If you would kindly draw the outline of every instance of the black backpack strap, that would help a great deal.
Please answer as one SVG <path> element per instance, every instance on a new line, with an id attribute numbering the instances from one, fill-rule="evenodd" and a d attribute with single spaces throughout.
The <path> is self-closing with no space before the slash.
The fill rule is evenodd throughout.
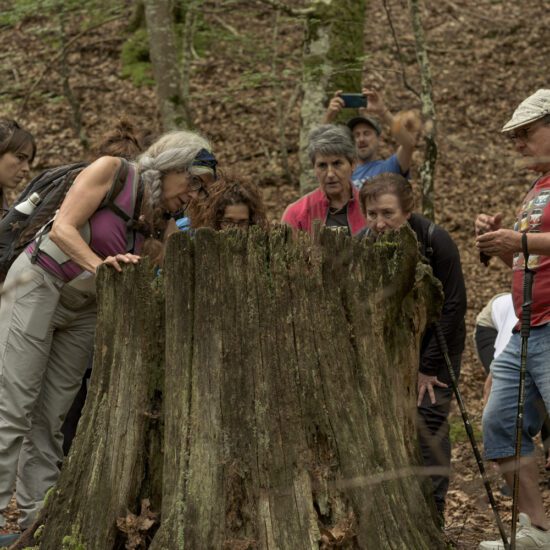
<path id="1" fill-rule="evenodd" d="M 132 228 L 135 228 L 137 226 L 139 218 L 141 212 L 141 208 L 143 200 L 144 192 L 144 186 L 138 174 L 137 193 L 132 220 Z"/>
<path id="2" fill-rule="evenodd" d="M 431 261 L 434 251 L 432 246 L 432 242 L 433 234 L 435 229 L 435 225 L 434 222 L 430 222 L 427 233 L 427 239 L 425 249 L 425 255 L 427 259 Z"/>
<path id="3" fill-rule="evenodd" d="M 140 214 L 144 191 L 143 185 L 140 179 L 137 183 L 137 192 L 133 215 L 132 219 L 127 222 L 128 230 L 127 248 L 127 252 L 133 253 L 135 249 L 137 234 L 138 230 L 138 222 Z M 143 236 L 147 237 L 146 235 Z"/>
<path id="4" fill-rule="evenodd" d="M 106 207 L 112 211 L 126 222 L 128 222 L 132 218 L 115 203 L 115 200 L 124 188 L 129 171 L 128 161 L 124 158 L 120 158 L 121 164 L 115 175 L 113 183 L 107 194 L 102 202 L 100 208 Z"/>

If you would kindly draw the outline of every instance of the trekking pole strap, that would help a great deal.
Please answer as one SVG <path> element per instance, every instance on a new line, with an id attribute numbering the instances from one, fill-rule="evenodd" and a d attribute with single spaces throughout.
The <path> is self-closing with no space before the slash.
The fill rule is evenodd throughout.
<path id="1" fill-rule="evenodd" d="M 527 233 L 523 233 L 521 241 L 522 243 L 522 248 L 524 259 L 524 271 L 523 294 L 522 315 L 520 333 L 522 338 L 528 338 L 530 331 L 532 296 L 533 281 L 535 272 L 529 268 L 528 261 L 529 263 L 529 257 Z"/>

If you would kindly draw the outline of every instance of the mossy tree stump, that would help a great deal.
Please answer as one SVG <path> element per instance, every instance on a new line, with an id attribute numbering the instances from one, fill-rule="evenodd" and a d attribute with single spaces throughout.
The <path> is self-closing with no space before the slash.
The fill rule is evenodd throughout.
<path id="1" fill-rule="evenodd" d="M 283 227 L 268 235 L 254 228 L 247 233 L 199 230 L 194 239 L 179 233 L 169 240 L 163 277 L 153 281 L 148 264 L 125 269 L 122 276 L 104 268 L 99 279 L 99 313 L 95 360 L 89 398 L 73 449 L 46 506 L 48 519 L 41 537 L 40 550 L 71 548 L 105 550 L 124 548 L 129 536 L 151 550 L 198 549 L 316 549 L 333 547 L 371 549 L 441 549 L 445 548 L 424 495 L 426 479 L 414 475 L 419 459 L 414 424 L 419 344 L 425 323 L 436 316 L 442 295 L 426 267 L 420 264 L 415 237 L 406 229 L 373 246 L 324 229 L 313 243 L 307 234 L 293 235 Z M 148 510 L 120 531 L 116 519 L 139 513 L 144 498 L 149 500 L 151 511 L 158 514 L 158 524 Z"/>

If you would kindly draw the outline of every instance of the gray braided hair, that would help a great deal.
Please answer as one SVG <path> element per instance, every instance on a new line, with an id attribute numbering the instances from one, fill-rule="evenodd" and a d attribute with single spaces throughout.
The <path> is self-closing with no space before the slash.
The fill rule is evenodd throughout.
<path id="1" fill-rule="evenodd" d="M 138 168 L 144 185 L 148 192 L 145 196 L 149 202 L 149 206 L 154 210 L 160 207 L 162 195 L 162 178 L 169 172 L 186 172 L 196 176 L 207 173 L 214 174 L 210 168 L 203 166 L 193 166 L 193 161 L 201 149 L 211 150 L 211 144 L 203 137 L 196 133 L 188 131 L 173 131 L 163 135 L 144 152 L 138 159 Z"/>

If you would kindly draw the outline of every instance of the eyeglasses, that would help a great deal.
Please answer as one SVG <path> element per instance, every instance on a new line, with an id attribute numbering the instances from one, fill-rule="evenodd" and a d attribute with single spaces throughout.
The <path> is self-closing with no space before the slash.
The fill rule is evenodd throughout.
<path id="1" fill-rule="evenodd" d="M 250 221 L 246 219 L 239 220 L 235 220 L 227 218 L 223 218 L 219 223 L 221 229 L 237 228 L 244 229 L 248 228 L 250 224 Z"/>
<path id="2" fill-rule="evenodd" d="M 207 198 L 209 195 L 203 181 L 200 177 L 196 176 L 192 176 L 191 183 L 190 181 L 189 188 L 190 190 L 198 193 L 199 198 Z"/>
<path id="3" fill-rule="evenodd" d="M 546 121 L 538 124 L 534 124 L 526 128 L 521 128 L 515 131 L 510 132 L 506 135 L 514 145 L 516 142 L 520 141 L 525 143 L 529 138 L 532 133 L 542 126 L 547 125 Z"/>

